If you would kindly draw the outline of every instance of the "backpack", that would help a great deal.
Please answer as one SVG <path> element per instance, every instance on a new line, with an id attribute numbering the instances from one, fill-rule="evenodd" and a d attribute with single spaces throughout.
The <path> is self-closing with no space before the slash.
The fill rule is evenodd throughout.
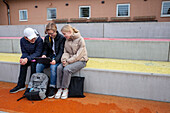
<path id="1" fill-rule="evenodd" d="M 16 101 L 22 100 L 21 99 L 26 97 L 28 100 L 42 100 L 46 98 L 46 95 L 48 84 L 49 79 L 47 75 L 43 73 L 35 73 L 33 74 L 32 75 L 30 81 L 28 85 L 28 87 L 25 92 L 24 94 L 25 95 Z"/>

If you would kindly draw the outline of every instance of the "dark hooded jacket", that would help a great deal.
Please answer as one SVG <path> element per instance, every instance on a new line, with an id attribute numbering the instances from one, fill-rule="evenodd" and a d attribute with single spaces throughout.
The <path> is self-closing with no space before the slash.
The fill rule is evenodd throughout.
<path id="1" fill-rule="evenodd" d="M 66 40 L 64 36 L 62 35 L 57 31 L 57 34 L 55 38 L 54 37 L 55 47 L 55 52 L 56 56 L 54 60 L 59 63 L 60 61 L 61 63 L 61 57 L 63 53 L 64 49 L 65 40 Z M 53 58 L 54 54 L 53 53 L 52 46 L 53 44 L 52 37 L 51 37 L 48 35 L 47 35 L 44 40 L 44 50 L 42 54 L 42 55 L 46 55 L 48 57 Z"/>
<path id="2" fill-rule="evenodd" d="M 32 60 L 36 57 L 40 57 L 42 53 L 43 49 L 43 41 L 41 37 L 38 37 L 35 42 L 36 43 L 31 43 L 23 37 L 22 39 L 21 37 L 20 43 L 22 55 L 21 58 L 27 58 L 29 62 L 30 61 Z"/>

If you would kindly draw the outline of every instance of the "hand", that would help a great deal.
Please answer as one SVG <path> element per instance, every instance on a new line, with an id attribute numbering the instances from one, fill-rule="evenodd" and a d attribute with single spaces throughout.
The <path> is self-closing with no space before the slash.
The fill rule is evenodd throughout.
<path id="1" fill-rule="evenodd" d="M 52 65 L 55 65 L 56 63 L 56 61 L 55 60 L 51 60 L 53 61 L 49 63 Z"/>
<path id="2" fill-rule="evenodd" d="M 21 65 L 23 61 L 23 60 L 21 57 L 20 62 Z"/>
<path id="3" fill-rule="evenodd" d="M 42 58 L 46 58 L 46 55 L 42 55 Z"/>
<path id="4" fill-rule="evenodd" d="M 19 64 L 24 65 L 28 62 L 28 59 L 26 58 L 22 59 L 21 57 L 20 62 L 21 63 Z"/>
<path id="5" fill-rule="evenodd" d="M 66 66 L 67 61 L 66 63 L 66 61 L 62 61 L 63 66 Z"/>

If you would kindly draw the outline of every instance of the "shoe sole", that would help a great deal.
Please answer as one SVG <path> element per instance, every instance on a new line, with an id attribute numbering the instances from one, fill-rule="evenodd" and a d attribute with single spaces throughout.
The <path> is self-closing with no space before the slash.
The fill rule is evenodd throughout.
<path id="1" fill-rule="evenodd" d="M 53 98 L 57 99 L 61 98 L 61 96 L 63 92 L 61 91 L 60 95 L 58 96 L 54 95 L 56 96 Z M 58 93 L 57 91 L 56 95 Z"/>
<path id="2" fill-rule="evenodd" d="M 61 97 L 61 99 L 67 99 L 69 97 L 65 96 L 67 97 Z"/>
<path id="3" fill-rule="evenodd" d="M 22 91 L 26 89 L 26 87 L 25 87 L 23 88 L 22 88 L 16 91 L 12 92 L 9 93 L 16 93 L 20 91 Z"/>
<path id="4" fill-rule="evenodd" d="M 50 97 L 50 99 L 55 97 L 53 96 L 55 95 L 51 96 L 48 96 L 49 99 Z"/>
<path id="5" fill-rule="evenodd" d="M 56 99 L 59 99 L 61 96 L 56 97 L 58 96 L 53 97 Z"/>

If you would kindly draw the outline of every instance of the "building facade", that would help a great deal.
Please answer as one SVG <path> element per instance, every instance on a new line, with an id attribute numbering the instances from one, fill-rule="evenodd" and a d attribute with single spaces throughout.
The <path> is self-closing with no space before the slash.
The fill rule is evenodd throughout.
<path id="1" fill-rule="evenodd" d="M 24 25 L 45 24 L 52 21 L 53 21 L 57 23 L 76 22 L 128 22 L 149 21 L 166 22 L 170 22 L 170 0 L 1 0 L 0 3 L 0 25 Z"/>

